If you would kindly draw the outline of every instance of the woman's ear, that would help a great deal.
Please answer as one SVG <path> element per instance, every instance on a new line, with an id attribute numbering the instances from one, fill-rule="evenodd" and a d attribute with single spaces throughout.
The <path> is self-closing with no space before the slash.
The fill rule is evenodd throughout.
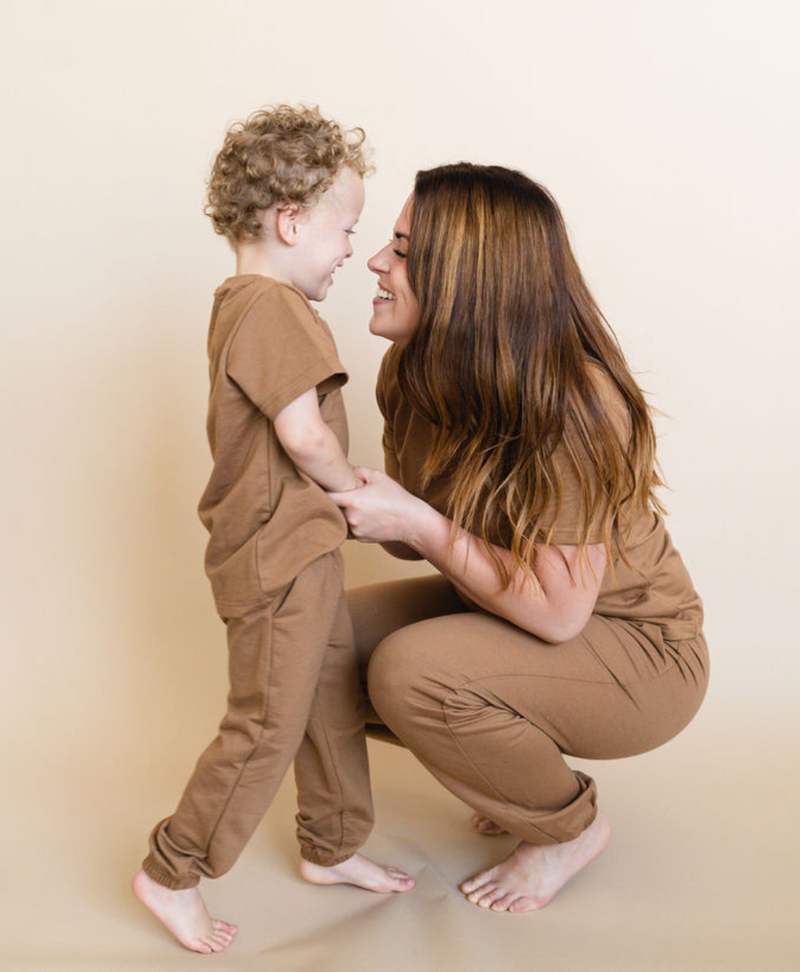
<path id="1" fill-rule="evenodd" d="M 289 246 L 294 246 L 298 242 L 299 236 L 299 227 L 301 210 L 298 205 L 293 203 L 278 209 L 276 214 L 275 225 L 276 234 L 279 240 Z"/>

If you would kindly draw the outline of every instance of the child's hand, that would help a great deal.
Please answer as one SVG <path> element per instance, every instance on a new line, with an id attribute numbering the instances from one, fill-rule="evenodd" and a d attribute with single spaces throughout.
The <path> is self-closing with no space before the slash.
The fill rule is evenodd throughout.
<path id="1" fill-rule="evenodd" d="M 328 496 L 343 510 L 353 537 L 363 542 L 383 543 L 397 541 L 413 546 L 412 540 L 416 525 L 420 522 L 428 506 L 381 471 L 359 467 L 355 471 L 362 483 L 360 488 L 347 491 L 329 492 Z"/>

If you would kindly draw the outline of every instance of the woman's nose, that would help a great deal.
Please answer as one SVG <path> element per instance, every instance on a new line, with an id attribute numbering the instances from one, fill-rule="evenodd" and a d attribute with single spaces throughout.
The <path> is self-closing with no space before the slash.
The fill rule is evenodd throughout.
<path id="1" fill-rule="evenodd" d="M 367 268 L 374 273 L 379 274 L 387 269 L 386 255 L 389 245 L 387 244 L 367 261 Z"/>

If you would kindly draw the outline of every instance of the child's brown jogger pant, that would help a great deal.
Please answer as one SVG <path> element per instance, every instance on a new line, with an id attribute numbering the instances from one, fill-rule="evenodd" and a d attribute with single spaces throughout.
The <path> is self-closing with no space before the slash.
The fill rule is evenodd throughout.
<path id="1" fill-rule="evenodd" d="M 373 820 L 364 730 L 363 702 L 358 682 L 351 622 L 344 599 L 342 557 L 337 549 L 312 563 L 268 605 L 227 622 L 230 683 L 229 705 L 218 735 L 201 756 L 174 814 L 157 825 L 151 836 L 151 850 L 142 867 L 148 875 L 161 884 L 177 890 L 196 886 L 201 876 L 217 877 L 231 868 L 269 806 L 293 759 L 298 788 L 298 834 L 304 859 L 329 867 L 351 856 L 367 839 Z"/>

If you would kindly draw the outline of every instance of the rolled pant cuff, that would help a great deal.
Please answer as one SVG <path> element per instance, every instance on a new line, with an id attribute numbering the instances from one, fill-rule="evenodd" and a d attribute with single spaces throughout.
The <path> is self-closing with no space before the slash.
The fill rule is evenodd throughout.
<path id="1" fill-rule="evenodd" d="M 521 824 L 517 823 L 508 827 L 511 833 L 526 842 L 538 845 L 550 845 L 568 842 L 575 839 L 592 824 L 597 814 L 597 793 L 595 781 L 585 774 L 578 771 L 575 776 L 580 786 L 580 791 L 573 801 L 561 809 L 549 814 L 536 817 Z"/>
<path id="2" fill-rule="evenodd" d="M 300 843 L 300 852 L 301 858 L 311 863 L 324 867 L 333 867 L 347 860 L 351 857 L 358 851 L 358 847 L 353 848 L 335 855 L 330 851 L 308 845 L 304 843 Z"/>
<path id="3" fill-rule="evenodd" d="M 200 880 L 198 876 L 192 876 L 182 879 L 177 878 L 164 868 L 153 860 L 148 856 L 142 863 L 142 869 L 147 875 L 159 884 L 173 890 L 181 890 L 190 889 L 197 886 Z"/>

